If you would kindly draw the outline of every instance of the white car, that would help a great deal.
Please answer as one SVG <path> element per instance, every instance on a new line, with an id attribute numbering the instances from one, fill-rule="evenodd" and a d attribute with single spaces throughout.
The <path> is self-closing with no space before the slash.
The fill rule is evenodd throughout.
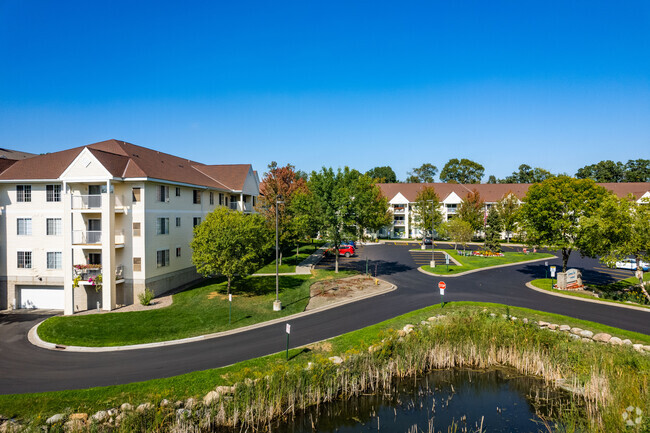
<path id="1" fill-rule="evenodd" d="M 621 269 L 636 270 L 637 268 L 637 264 L 635 259 L 626 259 L 622 261 L 616 262 L 615 267 Z M 650 268 L 650 264 L 649 264 L 645 262 L 641 261 L 641 267 L 643 271 L 647 272 Z"/>

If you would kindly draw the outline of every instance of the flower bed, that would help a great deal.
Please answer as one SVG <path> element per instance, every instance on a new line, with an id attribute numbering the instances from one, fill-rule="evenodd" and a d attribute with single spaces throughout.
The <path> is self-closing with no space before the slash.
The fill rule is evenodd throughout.
<path id="1" fill-rule="evenodd" d="M 504 257 L 504 254 L 500 252 L 484 251 L 473 251 L 471 256 L 484 257 Z"/>

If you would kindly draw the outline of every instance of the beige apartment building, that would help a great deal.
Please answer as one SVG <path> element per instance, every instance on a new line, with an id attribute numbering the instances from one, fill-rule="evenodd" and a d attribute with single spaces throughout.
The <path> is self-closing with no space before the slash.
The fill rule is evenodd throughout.
<path id="1" fill-rule="evenodd" d="M 33 308 L 61 309 L 67 314 L 98 307 L 106 311 L 137 302 L 137 296 L 147 288 L 152 289 L 157 295 L 197 279 L 197 274 L 191 260 L 190 244 L 194 227 L 219 205 L 247 213 L 253 212 L 259 192 L 259 177 L 249 164 L 227 165 L 206 165 L 121 141 L 109 140 L 85 146 L 14 161 L 5 159 L 0 164 L 0 309 Z"/>
<path id="2" fill-rule="evenodd" d="M 442 215 L 442 222 L 447 221 L 455 217 L 458 208 L 469 192 L 477 191 L 485 204 L 484 211 L 486 215 L 490 208 L 505 197 L 511 195 L 515 196 L 520 204 L 525 197 L 531 184 L 462 184 L 440 183 L 384 183 L 378 185 L 382 193 L 389 203 L 389 208 L 393 215 L 392 225 L 382 228 L 378 233 L 379 237 L 396 239 L 421 238 L 422 233 L 416 222 L 415 206 L 418 193 L 425 187 L 433 187 L 440 199 L 439 210 Z M 650 199 L 650 183 L 598 183 L 602 186 L 619 197 L 625 197 L 632 194 L 639 204 L 644 199 Z"/>

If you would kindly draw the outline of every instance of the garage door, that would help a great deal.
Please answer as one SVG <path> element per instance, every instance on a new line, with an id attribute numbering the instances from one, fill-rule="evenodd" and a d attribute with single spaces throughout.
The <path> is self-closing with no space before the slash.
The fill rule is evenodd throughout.
<path id="1" fill-rule="evenodd" d="M 63 286 L 18 286 L 20 297 L 20 307 L 34 309 L 32 308 L 47 309 L 64 309 L 64 291 Z"/>

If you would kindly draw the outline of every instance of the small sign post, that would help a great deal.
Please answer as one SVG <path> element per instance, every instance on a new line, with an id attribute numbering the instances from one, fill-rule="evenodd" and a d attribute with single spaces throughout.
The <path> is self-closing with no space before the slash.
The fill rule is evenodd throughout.
<path id="1" fill-rule="evenodd" d="M 229 325 L 231 325 L 231 318 L 232 300 L 232 294 L 229 294 Z"/>
<path id="2" fill-rule="evenodd" d="M 545 279 L 548 279 L 548 261 L 545 261 Z"/>
<path id="3" fill-rule="evenodd" d="M 440 281 L 438 284 L 439 290 L 440 288 L 441 304 L 441 308 L 445 307 L 444 306 L 444 292 L 446 288 L 446 284 L 444 281 Z"/>
<path id="4" fill-rule="evenodd" d="M 446 254 L 446 269 L 448 272 L 449 260 L 450 262 L 449 254 Z"/>
<path id="5" fill-rule="evenodd" d="M 556 266 L 550 266 L 550 270 L 551 278 L 553 280 L 556 274 Z M 551 288 L 553 288 L 553 281 L 552 281 L 552 285 Z"/>
<path id="6" fill-rule="evenodd" d="M 286 359 L 288 362 L 289 358 L 289 340 L 291 325 L 287 323 L 286 326 L 286 334 L 287 338 L 286 343 Z"/>

